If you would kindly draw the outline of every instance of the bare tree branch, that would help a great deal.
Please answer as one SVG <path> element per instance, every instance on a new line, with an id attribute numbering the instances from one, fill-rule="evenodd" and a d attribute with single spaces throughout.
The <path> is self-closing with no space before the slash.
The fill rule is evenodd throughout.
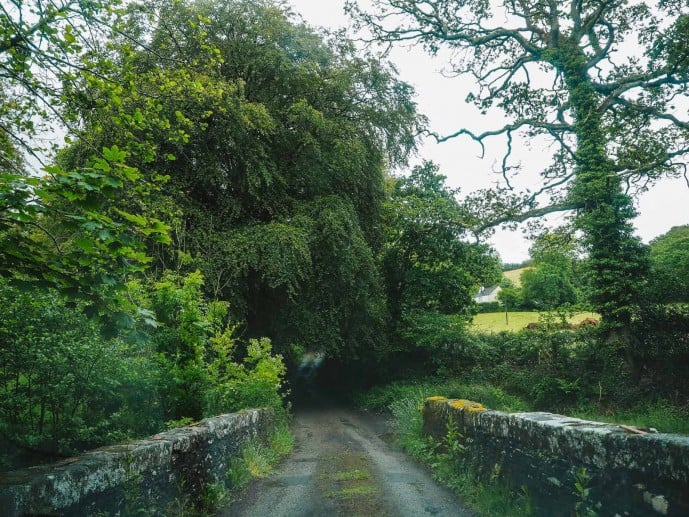
<path id="1" fill-rule="evenodd" d="M 543 207 L 532 209 L 524 212 L 513 214 L 508 214 L 504 216 L 493 219 L 489 222 L 485 222 L 471 229 L 472 233 L 479 235 L 489 229 L 501 224 L 513 222 L 518 223 L 524 222 L 530 219 L 542 217 L 548 214 L 576 210 L 582 208 L 582 205 L 568 202 L 564 202 Z"/>

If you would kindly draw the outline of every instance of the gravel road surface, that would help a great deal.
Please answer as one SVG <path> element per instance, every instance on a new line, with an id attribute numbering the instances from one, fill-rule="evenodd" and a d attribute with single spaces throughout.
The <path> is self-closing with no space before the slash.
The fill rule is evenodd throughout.
<path id="1" fill-rule="evenodd" d="M 223 516 L 273 517 L 330 516 L 420 517 L 425 516 L 468 516 L 473 515 L 448 490 L 437 485 L 423 468 L 417 465 L 387 442 L 391 437 L 389 422 L 382 416 L 324 405 L 303 409 L 295 413 L 292 427 L 296 438 L 294 451 L 276 470 L 270 477 L 254 483 L 242 494 L 240 499 L 224 511 Z"/>

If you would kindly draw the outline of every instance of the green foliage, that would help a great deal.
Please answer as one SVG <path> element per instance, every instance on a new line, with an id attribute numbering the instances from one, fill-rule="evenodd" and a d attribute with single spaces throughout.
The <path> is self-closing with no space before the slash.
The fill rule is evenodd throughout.
<path id="1" fill-rule="evenodd" d="M 159 355 L 159 361 L 165 373 L 162 379 L 161 396 L 166 420 L 188 417 L 198 420 L 203 416 L 203 395 L 208 382 L 204 361 L 204 354 L 209 333 L 213 331 L 213 325 L 219 325 L 223 322 L 213 321 L 214 314 L 206 305 L 201 292 L 203 280 L 198 272 L 181 279 L 170 273 L 163 279 L 154 283 L 149 308 L 157 317 L 161 324 L 150 332 L 151 341 Z M 145 298 L 142 303 L 147 304 Z"/>
<path id="2" fill-rule="evenodd" d="M 489 302 L 477 304 L 476 309 L 476 314 L 487 313 L 492 313 L 497 312 L 501 310 L 501 301 L 494 302 Z M 506 300 L 509 300 L 510 306 L 508 307 L 512 308 L 512 299 L 508 293 Z M 506 290 L 504 289 L 498 293 L 498 297 L 500 300 L 502 292 Z"/>
<path id="3" fill-rule="evenodd" d="M 95 158 L 82 168 L 68 171 L 57 166 L 45 167 L 46 177 L 38 178 L 0 170 L 0 275 L 18 281 L 25 281 L 56 287 L 66 292 L 78 293 L 99 300 L 116 301 L 115 288 L 122 288 L 125 276 L 143 271 L 150 260 L 146 254 L 143 243 L 147 238 L 161 243 L 169 242 L 166 225 L 158 220 L 123 210 L 110 208 L 110 203 L 124 188 L 132 195 L 144 195 L 137 183 L 141 176 L 136 169 L 126 164 L 126 154 L 115 147 L 103 149 L 103 158 Z"/>
<path id="4" fill-rule="evenodd" d="M 689 226 L 678 226 L 673 228 L 665 234 L 654 239 L 650 244 L 650 251 L 651 273 L 649 285 L 650 297 L 657 303 L 689 302 Z"/>
<path id="5" fill-rule="evenodd" d="M 404 325 L 400 332 L 400 336 L 416 350 L 421 350 L 430 363 L 442 368 L 453 369 L 465 369 L 469 368 L 485 357 L 486 354 L 491 355 L 491 351 L 480 346 L 480 342 L 473 340 L 467 329 L 466 320 L 461 316 L 447 315 L 434 312 L 418 311 L 410 314 L 408 319 L 404 321 Z M 447 362 L 448 357 L 452 358 L 452 362 Z"/>
<path id="6" fill-rule="evenodd" d="M 408 353 L 420 348 L 429 353 L 438 348 L 455 346 L 457 333 L 462 334 L 475 307 L 473 298 L 479 287 L 497 282 L 501 274 L 498 260 L 486 245 L 464 243 L 465 229 L 463 214 L 455 197 L 457 193 L 445 186 L 445 177 L 439 174 L 436 166 L 430 162 L 414 169 L 408 177 L 390 180 L 390 198 L 383 208 L 385 241 L 381 256 L 381 266 L 386 285 L 388 306 L 390 310 L 393 348 Z"/>
<path id="7" fill-rule="evenodd" d="M 248 443 L 242 448 L 240 457 L 231 460 L 228 471 L 228 483 L 230 490 L 236 491 L 252 479 L 265 477 L 271 472 L 273 467 L 278 461 L 292 450 L 293 444 L 293 438 L 286 421 L 282 419 L 269 436 L 267 446 L 255 440 Z"/>
<path id="8" fill-rule="evenodd" d="M 386 239 L 382 260 L 382 265 L 387 287 L 389 304 L 393 319 L 404 318 L 405 314 L 418 310 L 469 316 L 473 307 L 473 296 L 480 285 L 489 285 L 498 281 L 501 273 L 498 260 L 486 246 L 466 243 L 461 240 L 466 234 L 463 214 L 455 197 L 457 193 L 446 186 L 444 177 L 438 173 L 438 167 L 430 162 L 414 169 L 408 177 L 394 180 L 389 201 L 385 206 L 384 216 Z"/>
<path id="9" fill-rule="evenodd" d="M 79 56 L 88 42 L 82 31 L 89 22 L 94 28 L 105 22 L 104 3 L 99 1 L 85 3 L 72 0 L 60 0 L 48 3 L 30 0 L 23 2 L 11 2 L 3 6 L 0 18 L 0 83 L 2 87 L 0 95 L 0 118 L 2 122 L 0 133 L 0 163 L 6 164 L 13 162 L 12 153 L 18 148 L 34 153 L 41 150 L 38 143 L 30 139 L 45 129 L 50 120 L 58 118 L 62 91 L 59 85 L 62 80 L 68 81 L 79 68 Z"/>
<path id="10" fill-rule="evenodd" d="M 0 84 L 5 93 L 0 94 L 0 276 L 19 282 L 31 282 L 90 297 L 113 309 L 133 311 L 115 292 L 123 287 L 125 276 L 143 271 L 150 259 L 145 253 L 144 241 L 168 243 L 167 226 L 145 209 L 145 201 L 151 187 L 132 164 L 129 151 L 108 141 L 92 144 L 84 161 L 75 167 L 45 166 L 43 158 L 48 151 L 38 141 L 42 131 L 53 130 L 52 122 L 64 125 L 65 92 L 86 75 L 107 74 L 105 61 L 87 72 L 83 58 L 86 48 L 94 42 L 86 38 L 85 27 L 90 24 L 90 34 L 113 20 L 108 7 L 100 2 L 80 2 L 65 0 L 46 4 L 41 2 L 15 2 L 0 15 Z M 115 208 L 111 203 L 125 192 L 140 203 Z M 103 102 L 114 101 L 111 81 L 110 90 L 103 92 Z M 33 170 L 28 163 L 42 163 L 40 170 Z M 23 160 L 22 152 L 32 155 L 32 160 Z M 67 131 L 78 131 L 71 124 Z"/>
<path id="11" fill-rule="evenodd" d="M 573 494 L 577 497 L 577 501 L 575 504 L 575 515 L 578 517 L 595 517 L 597 514 L 592 507 L 593 505 L 589 498 L 590 490 L 589 486 L 592 478 L 583 466 L 574 473 L 574 481 L 575 481 Z"/>
<path id="12" fill-rule="evenodd" d="M 595 420 L 637 423 L 645 427 L 655 427 L 664 432 L 687 433 L 687 378 L 689 323 L 686 308 L 669 306 L 645 310 L 631 325 L 637 343 L 633 348 L 621 347 L 619 343 L 606 337 L 605 331 L 595 327 L 584 327 L 574 330 L 563 328 L 562 319 L 568 315 L 553 313 L 542 318 L 538 329 L 518 332 L 482 333 L 457 332 L 449 337 L 430 328 L 418 330 L 427 334 L 424 343 L 439 338 L 452 346 L 437 346 L 423 354 L 419 350 L 414 359 L 418 375 L 440 372 L 444 380 L 433 383 L 414 384 L 410 389 L 401 384 L 393 384 L 383 391 L 397 398 L 403 398 L 420 387 L 423 396 L 442 394 L 450 397 L 478 399 L 489 407 L 500 409 L 500 396 L 496 402 L 485 391 L 474 396 L 470 385 L 496 386 L 508 394 L 528 403 L 522 403 L 520 410 L 541 410 L 581 416 Z M 369 395 L 370 404 L 383 406 L 390 401 L 375 388 Z M 641 370 L 634 368 L 639 364 L 645 365 Z"/>
<path id="13" fill-rule="evenodd" d="M 449 398 L 467 399 L 479 401 L 491 409 L 513 412 L 526 411 L 530 410 L 531 406 L 517 396 L 507 394 L 503 389 L 487 384 L 470 384 L 461 380 L 458 375 L 452 377 L 433 377 L 418 381 L 398 381 L 382 386 L 377 386 L 358 396 L 358 405 L 363 408 L 383 410 L 388 408 L 395 413 L 399 405 L 399 413 L 412 414 L 412 408 L 418 413 L 420 405 L 427 397 L 441 394 Z M 403 424 L 408 420 L 400 418 L 398 423 Z M 413 401 L 413 406 L 407 407 L 408 401 Z M 410 418 L 409 423 L 413 424 L 414 419 Z"/>
<path id="14" fill-rule="evenodd" d="M 649 388 L 655 384 L 657 392 L 662 392 L 664 396 L 672 396 L 673 390 L 681 394 L 686 394 L 687 365 L 689 360 L 689 306 L 683 304 L 647 305 L 634 319 L 631 326 L 631 332 L 634 337 L 633 346 L 627 350 L 627 358 L 636 380 Z"/>
<path id="15" fill-rule="evenodd" d="M 563 228 L 553 230 L 547 230 L 543 232 L 535 239 L 530 251 L 534 266 L 523 271 L 520 277 L 521 283 L 520 299 L 521 306 L 526 309 L 551 310 L 567 304 L 573 305 L 582 301 L 582 265 L 577 256 L 577 245 L 570 230 Z"/>
<path id="16" fill-rule="evenodd" d="M 272 354 L 271 344 L 269 339 L 250 340 L 244 349 L 233 336 L 234 327 L 228 321 L 228 306 L 226 302 L 208 302 L 202 293 L 203 277 L 198 271 L 182 277 L 169 272 L 162 279 L 153 283 L 150 296 L 139 292 L 140 303 L 157 315 L 158 327 L 148 331 L 160 365 L 163 370 L 160 393 L 165 418 L 177 420 L 187 417 L 197 420 L 205 416 L 236 411 L 249 407 L 271 407 L 279 412 L 283 411 L 282 391 L 285 368 L 281 356 Z"/>
<path id="17" fill-rule="evenodd" d="M 282 389 L 286 370 L 281 357 L 271 355 L 271 342 L 266 338 L 259 340 L 251 339 L 248 345 L 246 355 L 242 363 L 232 361 L 232 350 L 234 343 L 226 333 L 211 339 L 212 350 L 215 356 L 209 366 L 211 388 L 205 394 L 205 413 L 209 415 L 234 412 L 247 407 L 270 407 L 279 412 L 283 411 L 283 398 L 286 394 Z"/>
<path id="18" fill-rule="evenodd" d="M 0 295 L 4 301 L 0 317 L 0 387 L 3 393 L 0 409 L 0 425 L 5 428 L 5 432 L 17 445 L 47 452 L 72 453 L 78 448 L 95 446 L 157 431 L 162 424 L 160 406 L 157 397 L 157 366 L 142 348 L 112 339 L 103 339 L 97 324 L 80 313 L 80 307 L 70 307 L 62 296 L 54 291 L 18 290 L 1 282 Z"/>
<path id="19" fill-rule="evenodd" d="M 0 385 L 3 395 L 0 405 L 0 427 L 9 439 L 20 446 L 46 452 L 69 454 L 81 449 L 154 433 L 166 426 L 185 425 L 204 416 L 232 412 L 249 407 L 273 407 L 280 416 L 285 412 L 282 389 L 285 367 L 280 356 L 272 355 L 269 339 L 251 340 L 244 349 L 233 337 L 225 303 L 206 301 L 202 294 L 203 279 L 199 273 L 194 273 L 182 278 L 169 274 L 146 289 L 139 283 L 131 283 L 129 294 L 137 305 L 143 307 L 135 324 L 142 328 L 129 335 L 129 341 L 103 337 L 103 328 L 98 322 L 84 316 L 82 304 L 69 304 L 59 292 L 30 289 L 23 292 L 0 281 L 0 294 L 5 301 L 0 311 Z"/>
<path id="20" fill-rule="evenodd" d="M 550 264 L 540 264 L 533 268 L 525 271 L 522 275 L 521 297 L 523 301 L 523 305 L 538 310 L 549 310 L 567 304 L 573 304 L 577 302 L 576 292 L 570 280 L 562 269 Z"/>
<path id="21" fill-rule="evenodd" d="M 380 209 L 383 198 L 383 170 L 402 164 L 415 145 L 414 138 L 424 120 L 416 114 L 410 87 L 396 79 L 394 70 L 378 59 L 361 55 L 351 43 L 339 36 L 319 35 L 293 18 L 282 4 L 263 1 L 234 0 L 229 2 L 192 3 L 172 1 L 131 5 L 106 47 L 119 66 L 113 71 L 119 82 L 135 85 L 134 91 L 123 91 L 118 102 L 101 103 L 102 91 L 109 86 L 91 75 L 73 92 L 70 113 L 82 121 L 92 139 L 116 142 L 139 160 L 139 166 L 170 178 L 150 208 L 167 216 L 174 229 L 174 246 L 169 249 L 155 248 L 158 269 L 172 268 L 184 272 L 199 269 L 207 280 L 205 289 L 215 298 L 229 301 L 233 319 L 244 323 L 247 337 L 269 336 L 281 352 L 297 341 L 308 349 L 326 348 L 334 355 L 360 356 L 385 345 L 385 302 L 375 258 L 381 239 Z M 91 141 L 81 139 L 62 157 L 67 165 L 81 164 Z M 147 52 L 132 47 L 132 40 L 147 39 Z"/>
<path id="22" fill-rule="evenodd" d="M 523 292 L 521 287 L 515 287 L 512 285 L 503 287 L 498 294 L 499 305 L 502 304 L 506 311 L 513 310 L 511 311 L 523 309 L 525 304 L 524 299 Z M 497 312 L 499 306 L 495 311 L 487 310 L 485 311 L 481 310 L 478 312 Z M 488 304 L 480 304 L 483 305 L 490 305 Z"/>

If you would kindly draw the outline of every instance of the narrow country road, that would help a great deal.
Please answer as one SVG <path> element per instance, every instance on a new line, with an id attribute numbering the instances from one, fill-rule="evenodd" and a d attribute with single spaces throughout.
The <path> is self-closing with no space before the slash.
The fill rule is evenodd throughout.
<path id="1" fill-rule="evenodd" d="M 437 485 L 423 468 L 418 466 L 384 440 L 390 436 L 389 424 L 383 417 L 324 405 L 304 408 L 296 412 L 293 421 L 293 430 L 296 438 L 294 451 L 270 477 L 256 482 L 246 490 L 238 501 L 224 511 L 223 516 L 271 517 L 288 516 L 362 516 L 389 517 L 452 516 L 468 516 L 472 515 L 448 490 Z"/>

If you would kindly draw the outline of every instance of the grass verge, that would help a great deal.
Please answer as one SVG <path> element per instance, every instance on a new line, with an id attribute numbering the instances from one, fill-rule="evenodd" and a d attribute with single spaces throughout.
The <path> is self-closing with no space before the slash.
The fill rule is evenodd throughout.
<path id="1" fill-rule="evenodd" d="M 269 437 L 266 445 L 257 440 L 252 440 L 244 446 L 239 457 L 231 460 L 228 471 L 228 483 L 230 491 L 235 494 L 252 479 L 266 477 L 281 458 L 288 454 L 293 449 L 293 436 L 286 421 L 278 424 L 273 432 Z"/>
<path id="2" fill-rule="evenodd" d="M 388 409 L 393 414 L 398 443 L 412 457 L 430 467 L 436 480 L 450 488 L 478 514 L 488 516 L 527 516 L 533 514 L 527 493 L 511 490 L 498 479 L 498 472 L 484 480 L 478 476 L 470 454 L 461 436 L 450 431 L 442 443 L 424 438 L 422 415 L 420 409 L 426 396 L 442 393 L 450 397 L 460 396 L 484 402 L 494 408 L 506 410 L 524 409 L 524 403 L 515 397 L 507 395 L 498 388 L 463 384 L 454 380 L 437 380 L 432 382 L 410 384 L 396 383 L 375 389 L 360 397 L 360 404 L 366 408 Z"/>
<path id="3" fill-rule="evenodd" d="M 610 410 L 606 412 L 594 411 L 588 408 L 575 408 L 568 414 L 572 416 L 588 420 L 633 426 L 644 429 L 652 428 L 662 433 L 689 434 L 689 410 L 681 408 L 662 400 L 654 404 L 643 402 L 633 408 L 626 410 Z"/>

